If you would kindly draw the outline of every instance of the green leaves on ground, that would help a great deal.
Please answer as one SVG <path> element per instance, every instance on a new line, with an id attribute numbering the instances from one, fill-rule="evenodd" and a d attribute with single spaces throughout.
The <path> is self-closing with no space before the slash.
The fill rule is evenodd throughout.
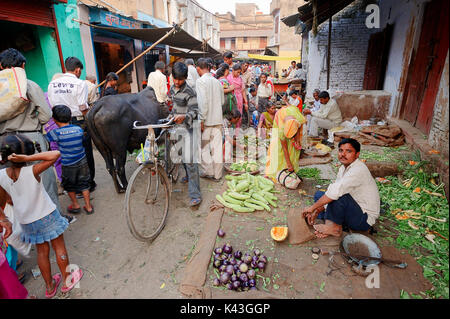
<path id="1" fill-rule="evenodd" d="M 428 292 L 429 297 L 436 298 L 442 297 L 449 298 L 449 245 L 448 241 L 449 235 L 449 205 L 443 190 L 443 184 L 437 185 L 435 181 L 437 174 L 428 174 L 425 169 L 426 162 L 419 162 L 414 165 L 403 162 L 401 164 L 404 169 L 402 177 L 385 177 L 391 182 L 383 184 L 378 183 L 383 208 L 386 212 L 382 219 L 387 223 L 393 223 L 396 231 L 394 244 L 399 248 L 405 248 L 416 258 L 418 263 L 423 267 L 423 275 L 433 284 L 434 289 Z M 404 292 L 400 298 L 409 298 L 408 293 Z M 382 233 L 387 232 L 380 229 Z M 388 228 L 392 230 L 393 226 Z"/>

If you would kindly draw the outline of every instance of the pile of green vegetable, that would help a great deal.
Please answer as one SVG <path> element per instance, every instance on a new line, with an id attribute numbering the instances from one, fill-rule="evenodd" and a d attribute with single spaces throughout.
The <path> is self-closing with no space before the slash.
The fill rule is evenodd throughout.
<path id="1" fill-rule="evenodd" d="M 396 226 L 388 228 L 388 223 L 382 223 L 379 227 L 384 237 L 395 242 L 397 247 L 408 249 L 411 254 L 423 268 L 423 275 L 435 286 L 432 290 L 427 292 L 424 296 L 434 298 L 449 298 L 449 225 L 448 221 L 449 215 L 449 206 L 443 190 L 444 184 L 436 184 L 437 174 L 427 174 L 424 168 L 425 162 L 419 162 L 414 165 L 405 164 L 402 178 L 389 176 L 389 183 L 378 183 L 383 207 L 387 214 L 380 216 L 380 221 L 388 220 Z M 408 293 L 404 292 L 401 298 L 409 298 Z M 419 295 L 411 295 L 415 298 L 423 298 Z"/>
<path id="2" fill-rule="evenodd" d="M 298 176 L 303 179 L 307 178 L 312 179 L 319 179 L 320 177 L 320 170 L 317 168 L 312 168 L 304 167 L 306 168 L 301 168 L 296 172 L 297 176 Z"/>
<path id="3" fill-rule="evenodd" d="M 250 162 L 246 161 L 242 161 L 240 162 L 231 164 L 230 169 L 234 171 L 245 172 L 251 172 L 258 171 L 259 169 L 259 164 L 256 162 L 252 161 Z"/>
<path id="4" fill-rule="evenodd" d="M 272 181 L 261 176 L 254 176 L 246 173 L 239 176 L 226 175 L 228 189 L 222 195 L 218 194 L 216 195 L 216 199 L 224 206 L 234 210 L 236 212 L 246 213 L 261 210 L 271 211 L 270 205 L 274 207 L 277 207 L 276 201 L 279 199 L 273 194 L 278 192 L 274 190 L 274 184 Z"/>

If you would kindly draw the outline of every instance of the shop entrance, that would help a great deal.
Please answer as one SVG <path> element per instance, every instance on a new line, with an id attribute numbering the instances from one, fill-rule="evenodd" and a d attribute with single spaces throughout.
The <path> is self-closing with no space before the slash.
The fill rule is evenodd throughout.
<path id="1" fill-rule="evenodd" d="M 121 68 L 127 63 L 132 60 L 132 56 L 128 48 L 121 44 L 105 42 L 94 42 L 95 53 L 98 72 L 99 82 L 100 83 L 104 80 L 109 72 L 115 72 Z M 133 64 L 119 74 L 118 89 L 118 93 L 130 93 L 131 89 L 133 66 Z"/>
<path id="2" fill-rule="evenodd" d="M 61 67 L 57 44 L 54 35 L 54 30 L 53 28 L 20 23 L 0 20 L 0 30 L 7 30 L 7 32 L 3 32 L 0 41 L 0 52 L 9 48 L 14 48 L 21 52 L 25 57 L 27 61 L 25 69 L 27 74 L 27 78 L 35 82 L 46 92 L 49 83 L 55 73 L 61 72 Z"/>

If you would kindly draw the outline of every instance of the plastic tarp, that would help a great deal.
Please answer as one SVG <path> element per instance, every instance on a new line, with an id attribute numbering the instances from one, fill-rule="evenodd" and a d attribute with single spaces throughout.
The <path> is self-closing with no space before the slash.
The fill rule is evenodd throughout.
<path id="1" fill-rule="evenodd" d="M 181 28 L 159 43 L 174 47 L 200 51 L 215 55 L 220 53 L 213 48 L 208 44 L 198 40 L 182 29 Z M 155 28 L 127 29 L 107 27 L 93 25 L 92 27 L 106 31 L 127 36 L 128 37 L 153 43 L 165 36 L 173 27 L 165 28 Z"/>

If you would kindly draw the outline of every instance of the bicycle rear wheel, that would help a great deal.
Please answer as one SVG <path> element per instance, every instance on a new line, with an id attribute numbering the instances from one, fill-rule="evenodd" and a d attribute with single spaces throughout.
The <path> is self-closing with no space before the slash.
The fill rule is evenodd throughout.
<path id="1" fill-rule="evenodd" d="M 162 230 L 165 225 L 169 209 L 170 197 L 170 191 L 169 180 L 164 170 L 161 166 L 157 166 L 157 173 L 153 164 L 141 164 L 135 171 L 131 177 L 125 195 L 125 213 L 129 229 L 133 236 L 140 241 L 150 241 L 156 238 Z"/>

